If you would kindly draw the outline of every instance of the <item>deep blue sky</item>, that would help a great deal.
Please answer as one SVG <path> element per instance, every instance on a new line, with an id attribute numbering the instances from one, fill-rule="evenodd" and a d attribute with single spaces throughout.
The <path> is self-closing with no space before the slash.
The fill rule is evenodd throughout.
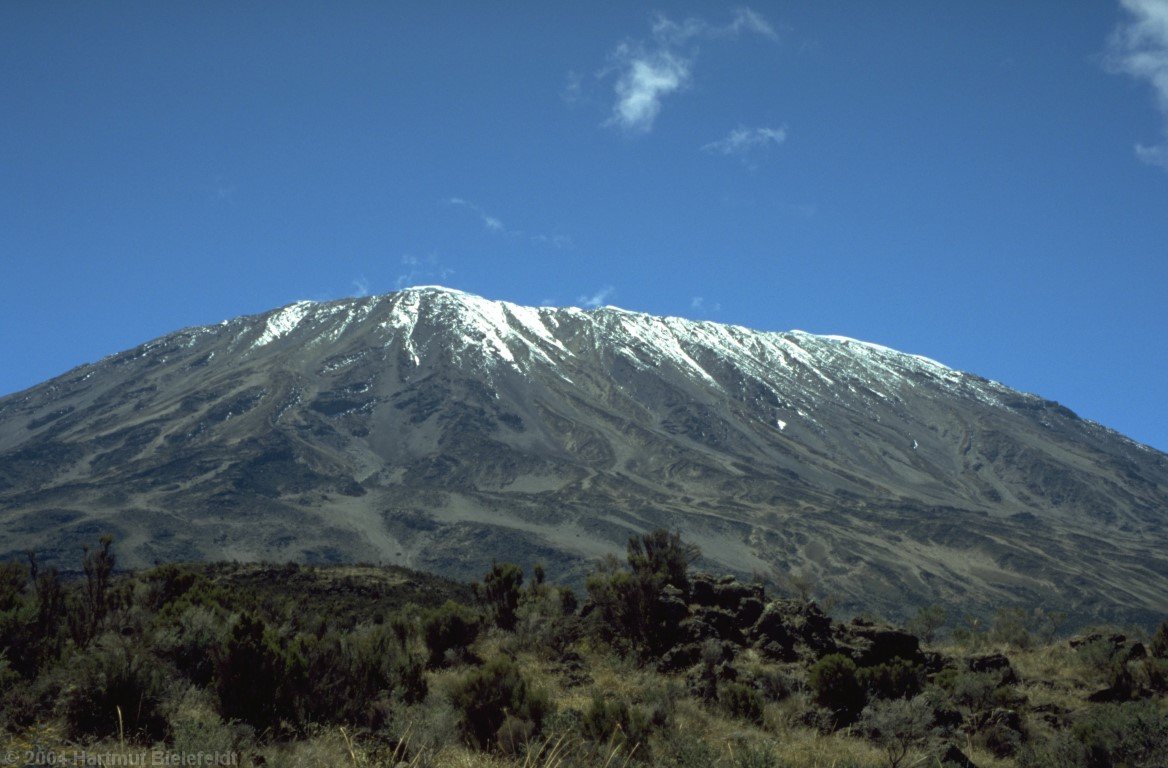
<path id="1" fill-rule="evenodd" d="M 127 3 L 0 3 L 0 395 L 173 330 L 264 310 L 303 298 L 327 299 L 435 282 L 524 304 L 613 304 L 636 310 L 736 323 L 755 328 L 843 334 L 918 353 L 1053 399 L 1163 451 L 1168 444 L 1168 0 L 984 2 L 761 2 L 739 8 L 707 3 Z"/>

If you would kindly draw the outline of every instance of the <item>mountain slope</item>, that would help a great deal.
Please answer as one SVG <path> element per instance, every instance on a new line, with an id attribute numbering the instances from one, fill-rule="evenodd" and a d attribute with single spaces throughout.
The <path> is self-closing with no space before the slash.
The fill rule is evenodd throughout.
<path id="1" fill-rule="evenodd" d="M 263 315 L 180 331 L 0 400 L 0 550 L 15 552 L 34 547 L 71 564 L 81 542 L 113 530 L 127 563 L 196 558 L 394 562 L 461 577 L 478 576 L 491 559 L 542 560 L 558 575 L 579 574 L 590 559 L 620 549 L 630 532 L 661 526 L 681 529 L 720 569 L 801 572 L 852 607 L 896 615 L 936 599 L 976 612 L 1014 600 L 1086 616 L 1146 620 L 1167 611 L 1168 457 L 1076 416 L 1061 406 L 929 360 L 850 339 L 747 329 L 622 311 L 527 308 L 440 288 L 419 288 L 379 297 L 323 303 L 301 302 Z"/>

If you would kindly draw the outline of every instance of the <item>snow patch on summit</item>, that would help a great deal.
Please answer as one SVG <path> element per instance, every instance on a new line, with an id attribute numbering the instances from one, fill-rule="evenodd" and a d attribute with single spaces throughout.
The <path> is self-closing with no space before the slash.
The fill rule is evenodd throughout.
<path id="1" fill-rule="evenodd" d="M 264 346 L 288 334 L 296 328 L 316 303 L 311 301 L 300 301 L 276 311 L 268 317 L 264 331 L 252 345 L 253 349 Z"/>

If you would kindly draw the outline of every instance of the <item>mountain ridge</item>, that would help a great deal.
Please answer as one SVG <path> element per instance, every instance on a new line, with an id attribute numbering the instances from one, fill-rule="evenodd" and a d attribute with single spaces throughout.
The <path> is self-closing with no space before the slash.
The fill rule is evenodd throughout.
<path id="1" fill-rule="evenodd" d="M 0 529 L 11 553 L 36 545 L 66 563 L 79 542 L 108 527 L 121 536 L 128 563 L 199 558 L 393 562 L 468 579 L 492 559 L 545 560 L 556 575 L 578 578 L 592 558 L 619 550 L 628 534 L 664 525 L 694 537 L 712 564 L 739 572 L 800 572 L 853 610 L 903 608 L 935 599 L 984 612 L 1002 601 L 1020 600 L 1090 617 L 1147 619 L 1168 609 L 1164 519 L 1168 501 L 1168 457 L 1054 403 L 926 358 L 846 337 L 774 332 L 604 308 L 531 308 L 430 285 L 377 297 L 292 304 L 264 313 L 176 331 L 0 400 Z"/>

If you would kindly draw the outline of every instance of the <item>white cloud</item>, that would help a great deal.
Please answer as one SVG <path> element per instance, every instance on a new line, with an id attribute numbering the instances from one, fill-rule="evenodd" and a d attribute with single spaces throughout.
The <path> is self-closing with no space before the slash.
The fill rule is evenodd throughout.
<path id="1" fill-rule="evenodd" d="M 760 14 L 748 8 L 739 8 L 729 23 L 718 26 L 696 17 L 675 21 L 663 15 L 654 17 L 650 42 L 625 42 L 618 46 L 611 56 L 614 64 L 602 72 L 602 77 L 618 72 L 614 88 L 616 98 L 611 117 L 603 124 L 636 133 L 649 133 L 661 110 L 663 98 L 685 89 L 692 77 L 692 69 L 697 53 L 695 42 L 706 39 L 731 39 L 746 33 L 777 39 L 776 31 Z"/>
<path id="2" fill-rule="evenodd" d="M 581 295 L 577 299 L 577 303 L 581 306 L 587 308 L 597 308 L 604 305 L 608 298 L 613 294 L 614 290 L 613 286 L 606 286 L 596 291 L 592 296 Z"/>
<path id="3" fill-rule="evenodd" d="M 401 265 L 406 269 L 398 275 L 395 281 L 395 289 L 399 290 L 412 286 L 438 283 L 443 284 L 456 271 L 443 265 L 434 253 L 422 258 L 412 254 L 404 254 L 400 260 Z"/>
<path id="4" fill-rule="evenodd" d="M 487 213 L 477 205 L 460 197 L 452 197 L 447 201 L 452 205 L 467 208 L 476 214 L 488 230 L 503 233 L 507 232 L 506 228 L 500 219 Z"/>
<path id="5" fill-rule="evenodd" d="M 484 226 L 488 231 L 504 235 L 512 238 L 525 239 L 534 244 L 559 249 L 569 248 L 572 244 L 571 238 L 563 235 L 528 234 L 521 230 L 516 230 L 508 228 L 501 219 L 488 213 L 476 203 L 460 197 L 451 197 L 446 200 L 449 205 L 466 208 L 478 216 Z"/>
<path id="6" fill-rule="evenodd" d="M 650 55 L 642 55 L 631 57 L 626 70 L 618 79 L 615 88 L 617 99 L 613 115 L 607 124 L 615 124 L 629 131 L 646 132 L 650 131 L 661 107 L 661 98 L 686 86 L 690 76 L 688 65 L 684 60 L 666 51 Z"/>
<path id="7" fill-rule="evenodd" d="M 1158 107 L 1164 119 L 1164 143 L 1152 146 L 1137 144 L 1135 150 L 1138 157 L 1145 162 L 1168 169 L 1168 0 L 1119 0 L 1129 14 L 1129 19 L 1112 34 L 1106 63 L 1112 71 L 1121 72 L 1146 81 L 1152 86 Z"/>
<path id="8" fill-rule="evenodd" d="M 574 104 L 581 100 L 583 89 L 583 80 L 579 73 L 572 71 L 568 72 L 565 82 L 565 85 L 561 93 L 561 97 L 566 104 Z"/>
<path id="9" fill-rule="evenodd" d="M 747 7 L 743 7 L 736 10 L 736 14 L 728 29 L 731 34 L 737 34 L 743 31 L 752 32 L 773 39 L 777 40 L 778 36 L 776 31 L 771 24 L 764 19 L 760 14 Z"/>
<path id="10" fill-rule="evenodd" d="M 358 298 L 362 298 L 368 296 L 370 292 L 368 280 L 363 275 L 352 280 L 353 294 Z"/>
<path id="11" fill-rule="evenodd" d="M 691 299 L 690 308 L 698 312 L 708 312 L 715 313 L 720 312 L 721 308 L 720 302 L 707 302 L 705 298 L 700 296 L 696 296 Z"/>
<path id="12" fill-rule="evenodd" d="M 704 151 L 743 158 L 755 152 L 780 145 L 786 141 L 787 135 L 786 125 L 778 128 L 762 127 L 748 128 L 740 125 L 722 139 L 707 144 L 702 147 Z"/>

